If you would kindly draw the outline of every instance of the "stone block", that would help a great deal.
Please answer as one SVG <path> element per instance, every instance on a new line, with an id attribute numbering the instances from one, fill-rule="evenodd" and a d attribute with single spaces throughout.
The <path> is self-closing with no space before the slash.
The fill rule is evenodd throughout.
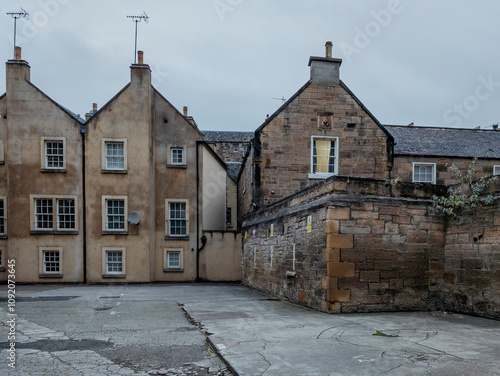
<path id="1" fill-rule="evenodd" d="M 353 262 L 331 262 L 327 263 L 327 276 L 330 277 L 354 277 L 355 273 L 355 263 Z"/>
<path id="2" fill-rule="evenodd" d="M 327 301 L 332 303 L 339 302 L 346 302 L 350 301 L 350 290 L 340 290 L 334 289 L 332 290 L 327 290 Z"/>
<path id="3" fill-rule="evenodd" d="M 322 250 L 322 260 L 324 263 L 333 262 L 340 262 L 340 249 L 336 248 L 326 248 Z"/>
<path id="4" fill-rule="evenodd" d="M 333 290 L 338 289 L 338 278 L 336 277 L 322 277 L 322 288 L 325 290 Z"/>
<path id="5" fill-rule="evenodd" d="M 339 224 L 339 220 L 324 220 L 323 223 L 324 232 L 328 234 L 338 234 L 340 225 Z"/>
<path id="6" fill-rule="evenodd" d="M 346 219 L 350 219 L 350 209 L 341 207 L 339 208 L 328 208 L 327 211 L 327 220 L 335 220 Z"/>
<path id="7" fill-rule="evenodd" d="M 351 216 L 352 218 L 369 219 L 378 219 L 379 214 L 377 212 L 369 211 L 354 210 L 351 212 Z"/>
<path id="8" fill-rule="evenodd" d="M 407 239 L 408 243 L 426 243 L 427 239 L 427 231 L 425 230 L 409 230 L 407 233 Z"/>
<path id="9" fill-rule="evenodd" d="M 400 208 L 398 207 L 380 207 L 379 212 L 379 214 L 384 215 L 400 215 Z"/>
<path id="10" fill-rule="evenodd" d="M 378 270 L 361 270 L 360 273 L 360 282 L 380 282 L 380 271 Z"/>
<path id="11" fill-rule="evenodd" d="M 342 248 L 340 249 L 349 248 L 353 248 L 353 235 L 351 234 L 328 234 L 327 237 L 327 242 L 326 247 L 329 248 Z"/>

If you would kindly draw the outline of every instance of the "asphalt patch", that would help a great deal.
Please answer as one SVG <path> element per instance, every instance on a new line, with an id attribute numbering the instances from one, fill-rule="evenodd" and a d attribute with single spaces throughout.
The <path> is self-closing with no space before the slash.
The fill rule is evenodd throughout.
<path id="1" fill-rule="evenodd" d="M 34 342 L 20 343 L 16 343 L 16 349 L 28 349 L 39 350 L 47 352 L 80 350 L 96 350 L 114 346 L 111 342 L 99 340 L 62 340 L 47 339 L 43 340 L 39 340 Z M 10 344 L 7 342 L 0 342 L 0 349 L 8 349 Z"/>

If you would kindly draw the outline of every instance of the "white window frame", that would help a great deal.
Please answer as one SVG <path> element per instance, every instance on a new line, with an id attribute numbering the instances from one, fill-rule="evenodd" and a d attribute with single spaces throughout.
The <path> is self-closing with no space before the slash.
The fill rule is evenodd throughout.
<path id="1" fill-rule="evenodd" d="M 308 178 L 313 179 L 324 179 L 329 177 L 338 175 L 338 171 L 339 141 L 338 137 L 320 136 L 311 136 L 310 151 L 310 173 L 308 174 Z M 313 164 L 314 158 L 313 154 L 314 146 L 314 140 L 326 140 L 333 141 L 335 144 L 334 167 L 334 173 L 317 173 L 319 172 L 314 173 L 314 168 Z"/>
<path id="2" fill-rule="evenodd" d="M 183 271 L 183 253 L 184 253 L 182 248 L 165 248 L 164 251 L 164 270 L 167 271 Z M 179 253 L 179 266 L 171 266 L 169 263 L 169 254 L 171 253 Z"/>
<path id="3" fill-rule="evenodd" d="M 185 160 L 185 151 L 183 147 L 171 147 L 170 150 L 170 160 L 172 165 L 186 165 Z M 174 161 L 174 151 L 181 151 L 181 161 Z"/>
<path id="4" fill-rule="evenodd" d="M 166 199 L 165 202 L 165 213 L 166 223 L 165 232 L 167 237 L 178 238 L 184 238 L 189 236 L 189 200 L 183 199 Z M 170 232 L 170 204 L 172 203 L 184 203 L 186 206 L 186 219 L 185 217 L 186 223 L 186 233 L 181 235 L 175 234 L 172 235 Z"/>
<path id="5" fill-rule="evenodd" d="M 423 183 L 436 184 L 436 163 L 422 162 L 413 162 L 412 165 L 412 182 L 415 183 Z M 417 166 L 431 166 L 433 171 L 432 172 L 432 181 L 416 181 L 415 178 L 415 167 Z"/>
<path id="6" fill-rule="evenodd" d="M 493 168 L 493 175 L 496 176 L 500 176 L 500 165 L 494 165 Z"/>
<path id="7" fill-rule="evenodd" d="M 0 216 L 0 222 L 4 221 L 3 222 L 3 232 L 0 227 L 0 236 L 4 236 L 7 235 L 7 200 L 5 196 L 0 196 L 0 201 L 3 205 L 3 216 Z"/>
<path id="8" fill-rule="evenodd" d="M 66 170 L 66 137 L 41 137 L 41 170 L 53 170 L 57 171 Z M 49 142 L 62 142 L 63 146 L 63 167 L 49 167 L 48 165 L 46 149 L 46 144 Z"/>
<path id="9" fill-rule="evenodd" d="M 126 276 L 126 247 L 102 247 L 102 274 L 106 276 Z M 108 252 L 121 252 L 122 258 L 121 263 L 122 261 L 122 271 L 120 272 L 108 271 Z"/>
<path id="10" fill-rule="evenodd" d="M 31 231 L 40 232 L 73 232 L 78 231 L 79 222 L 78 221 L 78 201 L 77 196 L 67 195 L 30 195 L 30 227 Z M 37 206 L 36 204 L 37 200 L 52 200 L 52 228 L 37 228 L 37 215 L 36 210 Z M 73 200 L 74 204 L 74 228 L 60 228 L 59 211 L 59 200 Z"/>
<path id="11" fill-rule="evenodd" d="M 239 144 L 233 144 L 233 153 L 238 153 L 239 151 Z"/>
<path id="12" fill-rule="evenodd" d="M 102 233 L 128 233 L 128 223 L 127 219 L 128 213 L 128 196 L 111 196 L 105 195 L 107 196 L 102 196 Z M 124 201 L 124 229 L 118 229 L 108 228 L 108 215 L 107 211 L 108 207 L 108 201 Z"/>
<path id="13" fill-rule="evenodd" d="M 127 139 L 107 138 L 103 138 L 102 141 L 102 171 L 127 171 L 128 167 L 127 148 Z M 112 143 L 119 143 L 123 144 L 123 168 L 109 167 L 108 164 L 107 145 Z"/>
<path id="14" fill-rule="evenodd" d="M 63 247 L 39 247 L 39 275 L 56 275 L 58 276 L 63 274 Z M 46 269 L 45 254 L 48 252 L 58 252 L 59 256 L 58 265 L 60 270 L 56 271 L 47 271 Z"/>

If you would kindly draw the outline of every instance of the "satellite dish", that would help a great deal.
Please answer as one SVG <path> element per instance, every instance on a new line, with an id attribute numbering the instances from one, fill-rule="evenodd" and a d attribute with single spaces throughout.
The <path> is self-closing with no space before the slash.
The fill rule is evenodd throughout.
<path id="1" fill-rule="evenodd" d="M 136 225 L 138 225 L 140 221 L 140 214 L 137 212 L 131 212 L 128 216 L 127 220 L 129 224 L 130 223 Z"/>

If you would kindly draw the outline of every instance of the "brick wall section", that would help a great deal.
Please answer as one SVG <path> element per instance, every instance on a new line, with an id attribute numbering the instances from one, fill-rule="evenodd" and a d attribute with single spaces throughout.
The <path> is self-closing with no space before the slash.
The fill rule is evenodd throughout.
<path id="1" fill-rule="evenodd" d="M 383 182 L 368 180 L 349 180 L 337 178 L 327 183 L 304 191 L 261 212 L 246 216 L 242 230 L 247 233 L 247 240 L 243 239 L 243 283 L 247 285 L 326 312 L 351 312 L 439 309 L 443 285 L 444 261 L 444 234 L 441 219 L 433 216 L 427 209 L 428 201 L 401 197 L 404 192 L 416 193 L 400 186 L 389 187 Z M 307 232 L 307 218 L 312 215 L 311 232 Z M 293 270 L 293 244 L 295 244 L 295 270 Z M 385 197 L 390 190 L 399 197 Z M 426 198 L 431 193 L 421 190 L 420 194 Z M 275 232 L 270 236 L 271 223 Z"/>
<path id="2" fill-rule="evenodd" d="M 401 181 L 402 182 L 412 182 L 413 174 L 413 162 L 436 163 L 436 183 L 440 185 L 451 185 L 459 183 L 458 179 L 448 171 L 448 168 L 454 165 L 462 171 L 466 172 L 473 158 L 430 157 L 412 156 L 402 156 L 396 155 L 394 159 L 394 166 L 391 173 L 392 179 Z M 493 174 L 493 166 L 500 165 L 500 160 L 494 159 L 479 159 L 476 168 L 476 177 L 479 178 L 485 176 L 489 176 Z"/>
<path id="3" fill-rule="evenodd" d="M 460 224 L 450 223 L 446 231 L 445 262 L 445 289 L 444 300 L 446 309 L 455 312 L 463 312 L 492 318 L 500 319 L 500 203 L 495 206 L 478 210 L 470 218 L 464 218 Z"/>

